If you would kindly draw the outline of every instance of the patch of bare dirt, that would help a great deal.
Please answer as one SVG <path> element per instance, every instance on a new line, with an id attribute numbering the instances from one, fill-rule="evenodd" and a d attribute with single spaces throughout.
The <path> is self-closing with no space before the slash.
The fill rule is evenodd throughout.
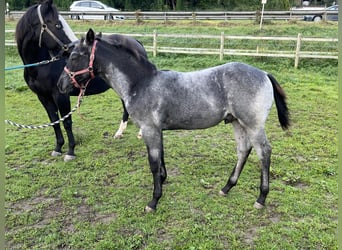
<path id="1" fill-rule="evenodd" d="M 256 225 L 252 225 L 246 230 L 244 234 L 243 241 L 248 245 L 253 248 L 254 246 L 254 241 L 257 237 L 258 231 L 272 224 L 280 222 L 281 218 L 281 214 L 277 213 L 276 210 L 277 205 L 272 204 L 268 204 L 265 209 L 265 213 L 267 214 L 268 219 L 261 223 Z"/>
<path id="2" fill-rule="evenodd" d="M 39 214 L 38 219 L 34 224 L 21 226 L 24 227 L 43 228 L 48 225 L 53 221 L 59 221 L 63 226 L 62 231 L 69 234 L 75 232 L 74 222 L 84 221 L 88 222 L 92 224 L 97 224 L 99 223 L 108 224 L 115 220 L 118 216 L 114 213 L 104 214 L 96 212 L 93 207 L 87 204 L 86 205 L 86 200 L 83 196 L 79 205 L 66 206 L 60 198 L 48 197 L 43 195 L 39 195 L 30 199 L 26 199 L 15 203 L 11 203 L 6 206 L 6 208 L 11 214 L 18 215 L 26 213 L 34 213 Z M 15 228 L 10 230 L 20 230 L 19 225 Z"/>

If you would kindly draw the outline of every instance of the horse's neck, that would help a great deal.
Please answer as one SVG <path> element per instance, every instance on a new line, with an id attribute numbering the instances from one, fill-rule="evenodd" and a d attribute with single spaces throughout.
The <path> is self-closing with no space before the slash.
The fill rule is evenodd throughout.
<path id="1" fill-rule="evenodd" d="M 112 66 L 114 65 L 108 64 L 110 65 L 104 65 L 101 67 L 105 70 L 100 70 L 100 72 L 99 77 L 105 80 L 110 86 L 120 97 L 122 99 L 126 102 L 129 102 L 131 94 L 135 84 L 136 84 L 135 81 L 132 81 L 129 76 L 125 74 L 126 73 L 122 71 L 118 68 Z"/>
<path id="2" fill-rule="evenodd" d="M 26 42 L 28 43 L 22 45 L 20 53 L 21 57 L 25 64 L 31 63 L 35 63 L 41 61 L 50 59 L 50 55 L 47 49 L 41 48 L 38 46 L 38 42 L 30 41 Z"/>
<path id="3" fill-rule="evenodd" d="M 141 64 L 141 63 L 132 59 L 130 60 L 112 62 L 108 62 L 108 58 L 115 58 L 115 55 L 106 54 L 105 57 L 107 58 L 98 58 L 99 65 L 100 69 L 99 72 L 101 72 L 99 76 L 111 85 L 111 86 L 123 100 L 129 100 L 133 96 L 137 89 L 141 87 L 142 84 L 146 84 L 156 71 L 154 70 L 150 71 L 145 68 Z"/>

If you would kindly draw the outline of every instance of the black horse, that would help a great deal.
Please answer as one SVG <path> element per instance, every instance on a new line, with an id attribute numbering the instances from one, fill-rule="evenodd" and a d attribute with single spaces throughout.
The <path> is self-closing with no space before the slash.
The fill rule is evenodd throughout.
<path id="1" fill-rule="evenodd" d="M 16 27 L 16 41 L 19 54 L 24 64 L 29 64 L 49 60 L 54 62 L 36 67 L 28 67 L 24 69 L 24 78 L 30 89 L 35 93 L 47 112 L 51 122 L 59 120 L 59 112 L 60 116 L 64 116 L 70 112 L 70 99 L 69 95 L 76 96 L 79 94 L 79 89 L 75 88 L 68 94 L 64 94 L 60 93 L 57 87 L 57 81 L 65 65 L 75 43 L 78 43 L 77 39 L 64 19 L 59 14 L 52 0 L 45 0 L 43 3 L 31 6 L 22 17 L 19 21 Z M 75 149 L 75 142 L 72 130 L 72 119 L 70 117 L 64 120 L 63 124 L 66 131 L 69 143 L 69 148 L 63 160 L 67 161 L 75 158 L 74 147 Z M 89 84 L 86 90 L 86 95 L 99 94 L 109 89 L 108 85 L 100 78 L 95 78 Z M 59 123 L 53 126 L 56 138 L 56 145 L 51 155 L 58 156 L 62 154 L 62 147 L 64 144 L 64 139 Z M 142 55 L 146 56 L 146 52 L 142 45 L 134 39 L 118 35 L 114 35 L 112 38 L 123 44 L 128 43 L 132 43 Z M 124 110 L 123 119 L 128 120 L 128 114 L 124 105 Z"/>

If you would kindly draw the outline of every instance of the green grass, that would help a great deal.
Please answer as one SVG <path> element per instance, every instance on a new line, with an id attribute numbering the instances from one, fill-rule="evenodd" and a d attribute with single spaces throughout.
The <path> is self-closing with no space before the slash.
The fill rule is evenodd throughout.
<path id="1" fill-rule="evenodd" d="M 219 197 L 218 192 L 224 185 L 236 161 L 235 145 L 231 126 L 222 124 L 206 130 L 188 131 L 165 131 L 164 136 L 166 166 L 169 174 L 157 212 L 153 214 L 144 214 L 143 209 L 152 196 L 152 181 L 144 143 L 136 138 L 138 130 L 131 122 L 123 139 L 115 141 L 112 137 L 119 123 L 122 110 L 119 98 L 112 90 L 100 95 L 86 97 L 81 106 L 82 119 L 77 113 L 73 115 L 77 160 L 65 164 L 62 159 L 49 157 L 54 145 L 54 136 L 51 128 L 42 130 L 25 130 L 6 125 L 5 161 L 6 173 L 6 248 L 12 249 L 337 249 L 336 233 L 337 219 L 337 62 L 333 60 L 319 61 L 303 60 L 300 69 L 293 69 L 293 61 L 285 59 L 234 57 L 225 57 L 225 61 L 237 60 L 246 62 L 270 72 L 276 77 L 288 95 L 288 102 L 291 113 L 292 125 L 288 133 L 280 129 L 274 106 L 267 122 L 267 133 L 273 147 L 270 191 L 265 209 L 257 210 L 252 207 L 258 193 L 260 172 L 255 151 L 250 157 L 236 187 L 225 197 Z M 33 93 L 27 89 L 22 76 L 22 70 L 6 72 L 6 103 L 5 118 L 25 124 L 39 124 L 47 122 L 47 115 Z M 215 56 L 190 56 L 165 54 L 151 59 L 159 68 L 188 71 L 222 64 Z M 21 64 L 14 48 L 6 48 L 6 66 Z M 76 104 L 76 98 L 71 98 L 72 104 Z M 144 29 L 153 29 L 146 24 Z M 184 33 L 187 27 L 180 26 Z M 241 30 L 247 29 L 243 24 Z"/>

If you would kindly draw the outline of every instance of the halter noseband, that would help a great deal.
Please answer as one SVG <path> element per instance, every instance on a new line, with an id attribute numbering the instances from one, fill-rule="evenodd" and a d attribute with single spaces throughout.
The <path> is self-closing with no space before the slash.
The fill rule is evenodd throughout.
<path id="1" fill-rule="evenodd" d="M 68 51 L 70 46 L 71 46 L 76 42 L 72 42 L 68 44 L 65 44 L 59 39 L 53 33 L 48 27 L 46 23 L 44 21 L 41 12 L 41 5 L 39 5 L 37 9 L 38 16 L 41 24 L 41 30 L 39 38 L 39 47 L 43 47 L 41 45 L 42 40 L 42 36 L 45 30 L 58 44 L 63 50 L 64 51 Z"/>
<path id="2" fill-rule="evenodd" d="M 93 65 L 95 57 L 95 53 L 97 41 L 96 39 L 93 44 L 89 60 L 89 64 L 87 68 L 74 72 L 70 71 L 65 65 L 64 70 L 68 75 L 69 76 L 72 83 L 75 87 L 80 89 L 83 90 L 86 88 L 91 79 L 93 79 L 95 76 L 93 70 Z M 85 85 L 79 84 L 76 79 L 75 77 L 85 73 L 89 73 L 90 77 L 86 83 Z"/>

